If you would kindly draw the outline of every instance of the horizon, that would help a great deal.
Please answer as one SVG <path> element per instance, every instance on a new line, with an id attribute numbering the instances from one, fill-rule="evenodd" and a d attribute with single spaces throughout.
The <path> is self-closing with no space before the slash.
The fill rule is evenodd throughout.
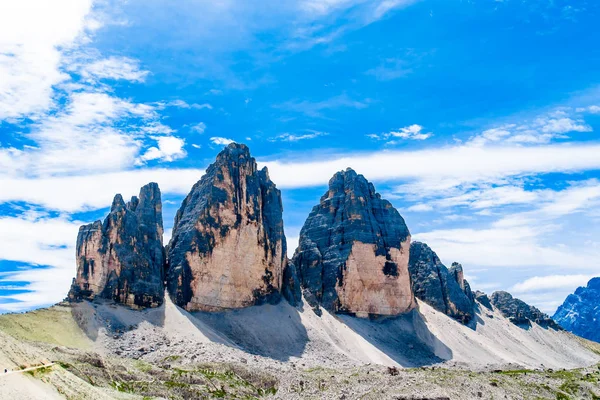
<path id="1" fill-rule="evenodd" d="M 65 297 L 76 271 L 75 244 L 79 226 L 105 217 L 117 192 L 127 200 L 149 181 L 161 187 L 166 245 L 178 206 L 218 153 L 227 143 L 244 143 L 281 191 L 289 256 L 296 247 L 301 227 L 335 172 L 350 167 L 364 176 L 403 216 L 414 239 L 428 244 L 447 266 L 459 261 L 472 288 L 489 293 L 502 289 L 551 315 L 570 293 L 600 274 L 600 85 L 597 77 L 600 61 L 595 25 L 600 5 L 592 2 L 485 0 L 478 2 L 410 0 L 296 0 L 280 4 L 270 0 L 258 3 L 192 1 L 169 6 L 156 1 L 62 0 L 52 3 L 30 0 L 0 6 L 0 73 L 5 77 L 0 86 L 0 313 L 25 311 L 52 305 Z"/>

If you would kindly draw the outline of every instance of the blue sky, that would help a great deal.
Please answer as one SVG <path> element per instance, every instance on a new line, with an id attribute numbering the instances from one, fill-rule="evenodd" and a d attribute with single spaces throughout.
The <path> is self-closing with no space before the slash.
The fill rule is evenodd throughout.
<path id="1" fill-rule="evenodd" d="M 406 219 L 414 239 L 427 242 L 446 264 L 462 262 L 473 287 L 488 292 L 504 289 L 552 314 L 568 293 L 600 273 L 600 91 L 599 5 L 595 1 L 539 0 L 367 0 L 158 1 L 26 0 L 0 3 L 0 312 L 21 311 L 51 304 L 63 298 L 75 272 L 74 245 L 79 225 L 103 218 L 115 193 L 133 196 L 143 184 L 156 180 L 162 189 L 167 240 L 179 203 L 223 146 L 231 141 L 247 143 L 260 165 L 268 165 L 272 179 L 282 189 L 286 235 L 293 251 L 303 222 L 335 171 L 350 167 L 365 175 Z"/>

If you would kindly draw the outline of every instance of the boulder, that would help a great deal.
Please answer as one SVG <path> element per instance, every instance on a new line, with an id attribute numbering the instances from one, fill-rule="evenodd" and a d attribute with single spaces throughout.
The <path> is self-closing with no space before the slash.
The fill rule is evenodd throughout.
<path id="1" fill-rule="evenodd" d="M 101 298 L 110 299 L 133 308 L 155 307 L 162 304 L 164 296 L 164 276 L 165 254 L 162 242 L 163 238 L 163 229 L 161 195 L 158 185 L 153 182 L 141 188 L 139 197 L 132 197 L 131 202 L 125 203 L 121 195 L 117 194 L 114 198 L 110 212 L 103 223 L 99 221 L 81 227 L 78 235 L 76 249 L 77 271 L 67 298 L 74 300 Z"/>
<path id="2" fill-rule="evenodd" d="M 279 301 L 286 260 L 286 242 L 283 229 L 281 193 L 270 179 L 266 167 L 258 171 L 256 162 L 245 145 L 232 143 L 219 153 L 215 162 L 207 168 L 205 175 L 193 187 L 176 214 L 172 236 L 168 249 L 168 287 L 170 296 L 176 304 L 190 311 L 217 311 L 242 308 L 262 303 Z"/>
<path id="3" fill-rule="evenodd" d="M 462 267 L 458 268 L 459 264 L 449 271 L 441 261 L 437 255 L 427 244 L 419 242 L 412 242 L 410 249 L 409 269 L 415 296 L 430 305 L 437 310 L 465 324 L 469 322 L 474 316 L 474 302 L 465 294 L 466 287 L 462 271 Z M 459 281 L 464 284 L 461 288 Z"/>
<path id="4" fill-rule="evenodd" d="M 408 265 L 410 234 L 404 220 L 392 204 L 381 198 L 371 183 L 351 169 L 336 173 L 330 180 L 328 190 L 312 210 L 300 232 L 299 245 L 292 260 L 296 275 L 292 280 L 300 283 L 307 301 L 316 311 L 321 306 L 332 312 L 352 314 L 361 317 L 398 315 L 412 310 L 416 305 L 411 287 Z"/>

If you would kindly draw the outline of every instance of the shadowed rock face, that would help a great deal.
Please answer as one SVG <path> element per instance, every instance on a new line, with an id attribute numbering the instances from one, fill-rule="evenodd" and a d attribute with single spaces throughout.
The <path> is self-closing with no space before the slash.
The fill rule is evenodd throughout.
<path id="1" fill-rule="evenodd" d="M 463 268 L 461 264 L 456 262 L 453 262 L 450 269 L 449 268 L 449 273 L 453 276 L 455 280 L 458 284 L 463 292 L 467 297 L 473 305 L 475 297 L 468 282 L 464 277 L 464 273 Z"/>
<path id="2" fill-rule="evenodd" d="M 473 293 L 476 300 L 482 305 L 489 310 L 492 311 L 493 309 L 490 299 L 486 293 L 480 291 L 476 291 Z"/>
<path id="3" fill-rule="evenodd" d="M 600 278 L 593 278 L 588 283 L 586 287 L 579 287 L 574 294 L 570 294 L 565 300 L 563 304 L 559 307 L 553 317 L 563 328 L 577 335 L 593 341 L 600 342 Z"/>
<path id="4" fill-rule="evenodd" d="M 322 197 L 319 204 L 313 208 L 300 233 L 299 244 L 292 261 L 294 271 L 289 271 L 287 283 L 296 282 L 301 284 L 307 301 L 318 311 L 319 304 L 331 311 L 354 314 L 360 317 L 397 315 L 408 311 L 415 307 L 408 271 L 408 260 L 410 241 L 410 234 L 403 219 L 394 207 L 377 193 L 371 183 L 351 169 L 334 174 L 329 183 L 329 189 Z M 298 294 L 298 289 L 292 288 L 289 292 Z"/>
<path id="5" fill-rule="evenodd" d="M 533 322 L 545 327 L 549 327 L 557 329 L 559 328 L 555 321 L 535 307 L 531 306 L 519 299 L 513 297 L 510 293 L 503 291 L 497 291 L 492 294 L 490 300 L 493 305 L 502 312 L 503 315 L 516 325 L 529 325 Z"/>
<path id="6" fill-rule="evenodd" d="M 168 250 L 168 290 L 174 302 L 190 311 L 215 311 L 241 308 L 269 301 L 279 301 L 283 272 L 286 261 L 286 242 L 283 229 L 281 193 L 270 179 L 266 167 L 260 172 L 246 145 L 230 144 L 218 155 L 215 163 L 208 167 L 205 175 L 196 183 L 176 214 L 172 237 Z"/>
<path id="7" fill-rule="evenodd" d="M 162 304 L 164 295 L 164 274 L 165 254 L 162 243 L 163 228 L 161 194 L 157 184 L 151 183 L 141 188 L 139 197 L 134 197 L 126 204 L 120 194 L 115 195 L 110 212 L 103 223 L 99 221 L 81 227 L 77 239 L 77 273 L 68 296 L 72 300 L 100 298 L 110 299 L 134 308 L 155 307 Z"/>
<path id="8" fill-rule="evenodd" d="M 473 309 L 474 303 L 465 293 L 467 289 L 472 294 L 463 277 L 462 267 L 458 264 L 449 271 L 442 263 L 434 251 L 424 243 L 418 242 L 412 242 L 410 249 L 409 269 L 414 292 L 416 297 L 426 302 L 439 311 L 464 323 L 468 323 L 473 317 L 474 313 Z M 464 287 L 459 286 L 461 281 Z"/>

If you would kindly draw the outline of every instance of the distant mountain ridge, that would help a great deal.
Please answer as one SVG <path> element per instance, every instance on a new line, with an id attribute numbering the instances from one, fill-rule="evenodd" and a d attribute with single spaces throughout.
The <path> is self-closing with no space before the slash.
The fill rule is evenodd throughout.
<path id="1" fill-rule="evenodd" d="M 563 328 L 579 336 L 593 341 L 600 342 L 600 276 L 592 279 L 588 282 L 587 286 L 576 289 L 575 293 L 569 295 L 561 306 L 560 305 L 553 317 Z"/>

